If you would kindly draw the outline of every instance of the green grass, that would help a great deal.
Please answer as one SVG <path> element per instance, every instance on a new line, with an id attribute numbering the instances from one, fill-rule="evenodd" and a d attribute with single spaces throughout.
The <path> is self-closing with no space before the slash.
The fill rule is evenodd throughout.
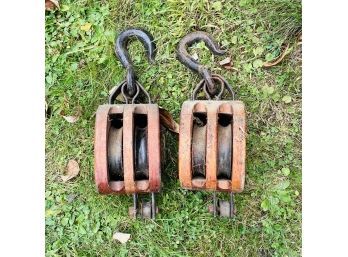
<path id="1" fill-rule="evenodd" d="M 93 1 L 89 0 L 71 1 L 61 0 L 61 10 L 46 13 L 46 100 L 49 107 L 46 124 L 46 256 L 290 256 L 300 256 L 301 252 L 301 47 L 297 42 L 297 33 L 301 28 L 301 1 L 283 0 L 279 1 L 253 0 L 229 1 L 155 1 Z M 162 192 L 156 196 L 160 211 L 155 221 L 133 220 L 127 217 L 128 206 L 133 202 L 130 196 L 102 196 L 96 193 L 93 172 L 93 140 L 95 113 L 98 105 L 106 103 L 109 90 L 125 78 L 125 72 L 113 51 L 115 37 L 126 27 L 142 27 L 153 33 L 157 46 L 156 62 L 151 66 L 147 61 L 141 43 L 135 41 L 130 48 L 140 81 L 150 93 L 153 100 L 171 112 L 177 121 L 182 103 L 188 99 L 199 78 L 176 60 L 175 51 L 178 42 L 185 34 L 197 30 L 203 30 L 212 34 L 216 41 L 226 48 L 233 61 L 234 71 L 222 69 L 217 63 L 225 57 L 213 56 L 201 42 L 190 49 L 191 53 L 197 52 L 200 62 L 206 64 L 213 72 L 223 75 L 232 85 L 239 99 L 245 102 L 248 120 L 246 185 L 244 192 L 236 195 L 237 216 L 233 220 L 215 219 L 206 211 L 212 195 L 205 192 L 193 192 L 180 189 L 177 172 L 177 136 L 167 133 L 166 151 L 168 157 L 162 177 Z M 62 182 L 60 178 L 69 159 L 75 159 L 79 162 L 81 171 L 78 177 L 66 183 Z M 269 69 L 260 67 L 263 62 L 279 55 L 283 43 L 290 44 L 289 53 L 281 63 Z M 112 234 L 116 231 L 130 233 L 133 237 L 124 246 L 112 240 Z M 76 123 L 67 123 L 62 116 L 82 113 Z M 86 23 L 93 24 L 87 33 L 79 28 Z"/>

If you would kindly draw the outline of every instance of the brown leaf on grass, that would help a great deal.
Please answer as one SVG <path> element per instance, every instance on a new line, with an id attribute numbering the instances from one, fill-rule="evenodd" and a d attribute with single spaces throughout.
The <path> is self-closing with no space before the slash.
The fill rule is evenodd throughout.
<path id="1" fill-rule="evenodd" d="M 59 0 L 45 0 L 45 10 L 51 11 L 56 9 L 57 7 L 59 10 Z"/>
<path id="2" fill-rule="evenodd" d="M 160 119 L 160 123 L 164 126 L 169 130 L 172 132 L 179 134 L 179 127 L 178 123 L 174 120 L 172 116 L 168 111 L 161 107 L 159 107 Z"/>
<path id="3" fill-rule="evenodd" d="M 289 44 L 287 44 L 287 45 L 280 56 L 273 61 L 271 62 L 267 62 L 263 64 L 263 67 L 267 68 L 270 67 L 274 66 L 281 62 L 288 53 Z"/>
<path id="4" fill-rule="evenodd" d="M 78 116 L 63 116 L 63 117 L 67 122 L 71 123 L 75 123 L 79 118 Z"/>
<path id="5" fill-rule="evenodd" d="M 218 63 L 221 64 L 219 65 L 223 66 L 231 63 L 231 57 L 227 57 Z"/>
<path id="6" fill-rule="evenodd" d="M 123 233 L 119 232 L 115 232 L 113 235 L 113 239 L 118 241 L 123 244 L 124 244 L 130 239 L 131 235 L 132 234 Z"/>
<path id="7" fill-rule="evenodd" d="M 62 175 L 61 178 L 63 182 L 66 182 L 70 180 L 78 175 L 80 170 L 79 165 L 76 160 L 69 160 L 69 161 L 66 168 L 66 175 Z"/>
<path id="8" fill-rule="evenodd" d="M 79 106 L 77 111 L 76 111 L 75 115 L 64 115 L 64 112 L 61 112 L 62 117 L 68 122 L 70 123 L 74 123 L 77 122 L 81 114 L 81 107 Z"/>
<path id="9" fill-rule="evenodd" d="M 226 69 L 229 70 L 231 70 L 233 65 L 231 57 L 228 57 L 219 62 L 220 66 L 221 66 Z"/>

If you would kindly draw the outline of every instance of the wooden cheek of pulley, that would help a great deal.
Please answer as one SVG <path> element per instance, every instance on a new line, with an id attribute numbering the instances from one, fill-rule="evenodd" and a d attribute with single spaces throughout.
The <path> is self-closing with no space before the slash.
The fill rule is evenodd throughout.
<path id="1" fill-rule="evenodd" d="M 187 101 L 182 105 L 180 120 L 179 151 L 179 177 L 182 188 L 193 190 L 205 190 L 214 192 L 214 205 L 220 206 L 220 212 L 221 216 L 232 216 L 232 206 L 230 209 L 224 206 L 233 205 L 233 198 L 232 193 L 239 193 L 243 191 L 245 178 L 246 138 L 246 120 L 244 103 L 240 101 L 217 101 L 205 100 L 203 101 Z M 223 201 L 216 203 L 215 192 L 231 192 L 231 197 L 229 205 Z M 216 209 L 216 207 L 208 207 L 211 209 Z"/>
<path id="2" fill-rule="evenodd" d="M 96 113 L 95 140 L 95 179 L 98 191 L 102 194 L 130 194 L 135 193 L 158 192 L 160 189 L 161 178 L 160 174 L 161 167 L 160 132 L 159 109 L 156 104 L 121 104 L 119 105 L 100 105 Z"/>

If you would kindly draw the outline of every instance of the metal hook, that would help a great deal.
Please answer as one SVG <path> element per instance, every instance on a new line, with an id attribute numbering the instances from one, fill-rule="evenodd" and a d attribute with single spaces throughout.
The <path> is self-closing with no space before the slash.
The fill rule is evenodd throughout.
<path id="1" fill-rule="evenodd" d="M 187 47 L 199 41 L 203 41 L 211 52 L 216 55 L 224 55 L 227 50 L 220 49 L 218 44 L 214 40 L 208 33 L 200 31 L 193 32 L 188 34 L 181 39 L 178 45 L 177 52 L 177 57 L 180 62 L 195 72 L 199 73 L 203 77 L 206 82 L 208 86 L 208 90 L 211 95 L 216 95 L 216 88 L 210 72 L 207 68 L 200 64 L 195 60 L 191 57 L 187 51 Z"/>
<path id="2" fill-rule="evenodd" d="M 127 71 L 126 81 L 127 81 L 127 92 L 131 97 L 135 95 L 136 91 L 136 77 L 134 71 L 133 64 L 131 60 L 129 55 L 127 46 L 131 37 L 135 37 L 143 43 L 147 55 L 149 63 L 153 63 L 155 58 L 156 52 L 156 46 L 153 39 L 152 35 L 148 32 L 142 29 L 129 29 L 124 31 L 117 37 L 115 45 L 115 52 L 120 61 Z"/>

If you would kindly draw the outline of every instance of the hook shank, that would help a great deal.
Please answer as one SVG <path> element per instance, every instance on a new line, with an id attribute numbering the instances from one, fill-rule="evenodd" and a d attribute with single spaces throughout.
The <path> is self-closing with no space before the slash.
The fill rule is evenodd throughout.
<path id="1" fill-rule="evenodd" d="M 126 77 L 128 93 L 132 97 L 136 92 L 136 76 L 134 70 L 133 64 L 130 58 L 128 51 L 128 44 L 131 38 L 134 37 L 140 41 L 141 41 L 146 51 L 147 58 L 150 63 L 153 63 L 155 58 L 156 52 L 156 46 L 153 38 L 151 34 L 145 30 L 141 29 L 133 29 L 129 29 L 124 31 L 117 37 L 115 45 L 115 52 L 121 63 L 127 70 L 127 75 Z"/>
<path id="2" fill-rule="evenodd" d="M 226 52 L 226 50 L 220 49 L 218 44 L 214 40 L 208 33 L 200 31 L 196 31 L 198 32 L 193 32 L 188 34 L 181 39 L 178 45 L 177 52 L 177 57 L 180 62 L 193 71 L 198 73 L 207 82 L 209 91 L 212 95 L 216 93 L 216 89 L 210 72 L 207 68 L 200 64 L 189 55 L 187 48 L 197 42 L 203 41 L 210 51 L 215 55 L 224 55 Z"/>

